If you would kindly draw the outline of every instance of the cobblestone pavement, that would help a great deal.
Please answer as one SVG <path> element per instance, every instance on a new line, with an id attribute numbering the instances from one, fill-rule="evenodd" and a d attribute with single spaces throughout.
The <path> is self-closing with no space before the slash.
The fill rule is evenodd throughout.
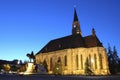
<path id="1" fill-rule="evenodd" d="M 0 75 L 0 80 L 120 80 L 120 76 L 62 76 L 48 75 L 25 75 L 27 76 L 23 75 Z"/>

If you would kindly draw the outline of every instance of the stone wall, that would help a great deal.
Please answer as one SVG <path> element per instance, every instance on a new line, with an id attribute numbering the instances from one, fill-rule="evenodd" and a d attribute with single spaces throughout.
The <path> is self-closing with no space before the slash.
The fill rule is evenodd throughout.
<path id="1" fill-rule="evenodd" d="M 91 72 L 92 70 L 92 75 L 107 75 L 111 73 L 109 73 L 108 62 L 106 52 L 104 48 L 102 47 L 94 47 L 90 48 L 78 48 L 66 49 L 52 52 L 44 53 L 40 53 L 37 55 L 36 56 L 36 63 L 39 64 L 43 62 L 45 60 L 47 62 L 48 68 L 48 73 L 50 74 L 54 74 L 56 70 L 57 74 L 58 73 L 66 75 L 70 74 L 85 75 L 86 75 L 86 69 L 90 69 Z M 66 59 L 65 61 L 65 57 L 66 55 Z M 87 62 L 87 67 L 86 65 Z M 59 67 L 56 66 L 61 66 Z M 59 71 L 60 68 L 60 73 Z"/>

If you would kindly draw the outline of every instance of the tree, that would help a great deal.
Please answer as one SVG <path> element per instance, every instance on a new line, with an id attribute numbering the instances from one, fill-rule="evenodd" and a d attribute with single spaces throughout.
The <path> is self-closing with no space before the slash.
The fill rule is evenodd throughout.
<path id="1" fill-rule="evenodd" d="M 117 51 L 115 45 L 113 48 L 113 56 L 114 68 L 115 73 L 117 73 L 119 70 L 119 66 L 118 68 L 119 63 L 119 59 Z"/>
<path id="2" fill-rule="evenodd" d="M 108 56 L 109 61 L 111 57 L 112 59 L 112 51 L 109 43 L 108 46 L 108 52 L 107 54 Z"/>
<path id="3" fill-rule="evenodd" d="M 119 57 L 118 64 L 118 72 L 120 72 L 120 59 Z"/>
<path id="4" fill-rule="evenodd" d="M 115 46 L 113 48 L 113 55 L 115 62 L 115 64 L 118 64 L 118 60 L 119 60 L 118 54 Z"/>
<path id="5" fill-rule="evenodd" d="M 85 63 L 85 74 L 88 75 L 92 75 L 93 73 L 91 69 L 90 68 L 90 64 L 88 60 L 88 56 Z"/>
<path id="6" fill-rule="evenodd" d="M 12 67 L 11 65 L 11 71 L 17 71 L 18 69 L 19 68 L 15 66 L 17 65 L 13 65 Z"/>
<path id="7" fill-rule="evenodd" d="M 113 55 L 113 51 L 111 49 L 110 45 L 108 45 L 108 53 L 107 54 L 108 56 L 109 68 L 111 74 L 115 74 L 115 68 L 114 70 L 115 64 L 114 60 L 115 62 Z"/>
<path id="8" fill-rule="evenodd" d="M 62 68 L 61 59 L 59 58 L 55 64 L 55 66 L 53 68 L 53 73 L 58 75 L 62 74 Z"/>
<path id="9" fill-rule="evenodd" d="M 119 70 L 119 66 L 118 68 L 119 63 L 119 59 L 117 51 L 115 45 L 113 48 L 113 52 L 111 49 L 110 45 L 108 45 L 108 53 L 107 51 L 109 65 L 109 69 L 111 74 L 116 74 Z"/>
<path id="10" fill-rule="evenodd" d="M 11 68 L 9 64 L 4 64 L 3 66 L 5 71 L 10 71 L 10 67 Z"/>

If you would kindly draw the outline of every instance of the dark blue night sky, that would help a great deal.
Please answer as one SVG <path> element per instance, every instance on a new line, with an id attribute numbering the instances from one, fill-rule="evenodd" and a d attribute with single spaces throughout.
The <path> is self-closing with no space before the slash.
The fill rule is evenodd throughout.
<path id="1" fill-rule="evenodd" d="M 108 45 L 109 42 L 112 48 L 115 45 L 118 52 L 120 55 L 120 36 L 119 38 L 120 32 L 120 0 L 0 0 L 0 59 L 12 60 L 14 59 L 29 60 L 26 56 L 27 53 L 31 53 L 31 51 L 35 51 L 33 52 L 36 53 L 51 40 L 69 35 L 71 35 L 74 10 L 74 5 L 76 5 L 77 14 L 81 25 L 81 28 L 83 36 L 86 36 L 91 35 L 91 31 L 94 26 L 97 35 L 99 39 L 100 39 L 106 49 Z"/>

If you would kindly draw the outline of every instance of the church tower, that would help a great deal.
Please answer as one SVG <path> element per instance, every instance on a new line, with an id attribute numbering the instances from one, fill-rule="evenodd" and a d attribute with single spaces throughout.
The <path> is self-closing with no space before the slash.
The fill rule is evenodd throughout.
<path id="1" fill-rule="evenodd" d="M 82 37 L 82 33 L 80 27 L 80 22 L 79 22 L 76 10 L 76 8 L 74 8 L 74 17 L 72 25 L 72 35 L 80 34 Z"/>

